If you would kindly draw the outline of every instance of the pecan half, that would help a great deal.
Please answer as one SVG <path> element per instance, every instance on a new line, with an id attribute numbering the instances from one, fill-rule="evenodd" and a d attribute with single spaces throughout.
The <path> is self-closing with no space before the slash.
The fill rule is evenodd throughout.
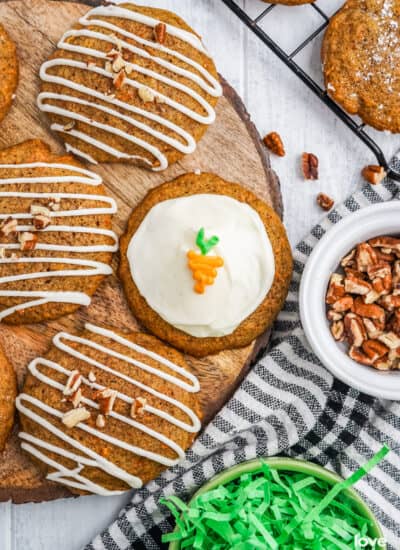
<path id="1" fill-rule="evenodd" d="M 387 174 L 385 170 L 382 166 L 376 165 L 369 165 L 364 167 L 361 173 L 365 180 L 369 182 L 370 184 L 375 185 L 381 183 L 384 178 L 385 178 Z"/>
<path id="2" fill-rule="evenodd" d="M 263 137 L 263 141 L 267 148 L 273 153 L 281 157 L 284 157 L 286 153 L 284 147 L 283 142 L 280 135 L 276 132 L 272 132 Z"/>
<path id="3" fill-rule="evenodd" d="M 354 346 L 351 346 L 349 352 L 349 356 L 354 360 L 359 363 L 369 366 L 373 366 L 373 360 L 369 357 L 362 351 L 358 348 Z"/>
<path id="4" fill-rule="evenodd" d="M 310 180 L 318 180 L 319 175 L 318 174 L 319 161 L 317 157 L 312 153 L 303 153 L 301 159 L 302 171 L 305 179 Z"/>
<path id="5" fill-rule="evenodd" d="M 353 313 L 348 313 L 344 318 L 344 328 L 346 332 L 348 342 L 353 346 L 359 348 L 367 338 L 367 333 L 361 318 Z"/>
<path id="6" fill-rule="evenodd" d="M 340 342 L 344 340 L 344 323 L 342 320 L 338 320 L 340 321 L 333 322 L 331 326 L 331 332 L 335 340 Z"/>
<path id="7" fill-rule="evenodd" d="M 356 260 L 357 270 L 361 272 L 367 272 L 369 267 L 377 263 L 377 257 L 375 252 L 373 248 L 367 243 L 362 243 L 356 246 Z"/>

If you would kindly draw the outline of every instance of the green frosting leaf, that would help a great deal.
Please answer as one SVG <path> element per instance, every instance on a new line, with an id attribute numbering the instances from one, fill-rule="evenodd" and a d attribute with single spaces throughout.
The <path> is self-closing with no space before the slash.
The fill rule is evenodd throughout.
<path id="1" fill-rule="evenodd" d="M 351 487 L 372 470 L 390 451 L 385 445 L 366 465 L 355 472 L 347 479 L 333 486 L 313 476 L 301 473 L 275 470 L 263 463 L 258 471 L 251 474 L 245 474 L 227 484 L 216 488 L 196 497 L 188 506 L 175 495 L 161 501 L 174 515 L 177 527 L 176 532 L 163 535 L 163 542 L 180 541 L 180 549 L 211 550 L 357 550 L 355 545 L 356 535 L 362 538 L 369 534 L 370 520 L 360 514 L 355 502 L 344 494 L 345 489 Z M 369 544 L 365 550 L 373 550 Z"/>
<path id="2" fill-rule="evenodd" d="M 198 233 L 196 239 L 196 244 L 200 250 L 202 255 L 207 255 L 210 250 L 219 243 L 219 238 L 216 236 L 212 236 L 210 239 L 206 240 L 205 237 L 205 232 L 204 228 L 201 228 Z"/>

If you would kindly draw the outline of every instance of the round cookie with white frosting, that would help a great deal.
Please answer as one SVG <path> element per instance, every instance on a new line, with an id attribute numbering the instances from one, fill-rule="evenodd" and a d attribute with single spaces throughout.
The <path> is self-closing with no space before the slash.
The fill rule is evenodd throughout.
<path id="1" fill-rule="evenodd" d="M 283 225 L 275 212 L 250 191 L 239 185 L 226 182 L 212 174 L 186 174 L 149 192 L 131 216 L 126 233 L 121 239 L 121 253 L 120 274 L 128 301 L 135 316 L 148 330 L 177 347 L 195 356 L 203 356 L 227 349 L 245 346 L 270 326 L 281 308 L 287 293 L 292 271 L 291 251 Z"/>
<path id="2" fill-rule="evenodd" d="M 87 170 L 70 155 L 60 157 L 52 154 L 48 146 L 39 140 L 31 140 L 0 151 L 0 321 L 12 324 L 33 323 L 56 318 L 71 313 L 83 305 L 88 306 L 95 291 L 105 276 L 112 273 L 111 263 L 112 253 L 118 249 L 118 237 L 111 229 L 111 216 L 116 210 L 116 203 L 106 192 L 100 176 Z"/>
<path id="3" fill-rule="evenodd" d="M 83 333 L 78 336 L 67 332 L 58 333 L 48 354 L 31 362 L 23 390 L 16 402 L 21 420 L 20 440 L 22 448 L 44 471 L 48 480 L 60 483 L 77 493 L 93 493 L 105 496 L 118 494 L 131 488 L 138 488 L 160 474 L 163 469 L 174 465 L 184 458 L 186 449 L 190 446 L 201 426 L 201 415 L 198 394 L 200 387 L 197 379 L 190 371 L 182 355 L 151 336 L 135 332 L 125 333 L 114 329 L 87 324 Z"/>
<path id="4" fill-rule="evenodd" d="M 42 66 L 40 72 L 42 87 L 38 99 L 39 108 L 49 116 L 52 129 L 63 139 L 68 150 L 92 162 L 122 162 L 136 164 L 156 171 L 163 170 L 186 154 L 192 153 L 209 125 L 215 121 L 215 106 L 222 90 L 214 63 L 198 35 L 178 16 L 168 11 L 136 5 L 131 1 L 114 0 L 106 5 L 93 8 L 81 18 L 77 24 L 62 37 L 54 54 Z"/>

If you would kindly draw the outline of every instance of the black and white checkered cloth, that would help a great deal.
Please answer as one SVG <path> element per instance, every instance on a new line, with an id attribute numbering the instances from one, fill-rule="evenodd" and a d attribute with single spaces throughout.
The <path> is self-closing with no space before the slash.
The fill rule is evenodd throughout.
<path id="1" fill-rule="evenodd" d="M 159 504 L 159 499 L 173 494 L 185 499 L 214 475 L 231 466 L 253 458 L 281 454 L 314 461 L 333 470 L 345 477 L 365 463 L 386 442 L 393 450 L 373 472 L 357 484 L 357 489 L 373 510 L 384 529 L 390 550 L 400 550 L 400 403 L 376 399 L 352 389 L 334 378 L 321 364 L 310 348 L 303 333 L 299 317 L 298 291 L 303 268 L 314 246 L 330 227 L 349 214 L 372 203 L 400 199 L 399 186 L 387 179 L 382 185 L 371 188 L 368 184 L 327 215 L 296 248 L 294 254 L 294 274 L 286 304 L 276 323 L 271 352 L 257 363 L 231 399 L 204 431 L 188 452 L 184 462 L 166 471 L 158 478 L 134 493 L 131 501 L 112 525 L 86 546 L 85 550 L 162 549 L 161 535 L 172 530 L 174 525 L 167 509 Z M 400 158 L 393 159 L 394 168 L 400 171 Z"/>

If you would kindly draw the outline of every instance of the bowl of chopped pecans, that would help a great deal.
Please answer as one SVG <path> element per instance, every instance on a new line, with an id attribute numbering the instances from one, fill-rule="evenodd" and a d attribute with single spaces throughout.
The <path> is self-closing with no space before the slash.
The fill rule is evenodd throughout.
<path id="1" fill-rule="evenodd" d="M 300 287 L 300 316 L 305 333 L 312 348 L 320 360 L 337 378 L 363 392 L 385 399 L 400 400 L 400 200 L 370 206 L 351 214 L 339 222 L 326 233 L 314 249 L 304 270 Z"/>

